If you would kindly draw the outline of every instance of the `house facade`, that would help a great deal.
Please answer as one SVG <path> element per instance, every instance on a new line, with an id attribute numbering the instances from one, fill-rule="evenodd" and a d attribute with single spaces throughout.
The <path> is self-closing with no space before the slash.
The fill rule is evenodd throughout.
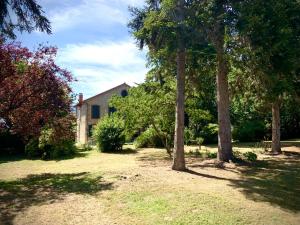
<path id="1" fill-rule="evenodd" d="M 125 83 L 122 84 L 87 99 L 83 100 L 83 95 L 79 93 L 79 101 L 76 107 L 77 127 L 77 132 L 76 139 L 77 143 L 82 144 L 87 144 L 91 135 L 92 127 L 102 118 L 106 115 L 115 111 L 115 109 L 109 106 L 109 102 L 110 98 L 114 95 L 119 95 L 125 97 L 128 93 L 129 85 Z"/>

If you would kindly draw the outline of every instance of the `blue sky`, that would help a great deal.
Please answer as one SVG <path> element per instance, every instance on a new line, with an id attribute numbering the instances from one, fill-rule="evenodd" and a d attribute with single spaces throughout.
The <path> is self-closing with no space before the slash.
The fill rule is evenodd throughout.
<path id="1" fill-rule="evenodd" d="M 18 35 L 18 41 L 21 41 L 24 46 L 34 49 L 41 43 L 58 47 L 58 55 L 56 61 L 58 65 L 71 71 L 78 81 L 72 85 L 75 93 L 83 93 L 85 98 L 89 97 L 125 82 L 131 85 L 142 82 L 144 80 L 147 70 L 145 65 L 146 61 L 145 52 L 140 51 L 136 46 L 134 40 L 128 32 L 127 24 L 130 17 L 128 10 L 128 6 L 142 6 L 144 0 L 38 0 L 39 4 L 43 7 L 47 17 L 51 22 L 53 34 L 49 35 L 36 31 L 29 34 L 25 33 Z"/>

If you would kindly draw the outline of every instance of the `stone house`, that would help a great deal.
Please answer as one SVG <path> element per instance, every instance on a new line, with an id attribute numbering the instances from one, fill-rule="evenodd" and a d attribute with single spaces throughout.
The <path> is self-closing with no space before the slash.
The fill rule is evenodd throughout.
<path id="1" fill-rule="evenodd" d="M 109 102 L 110 98 L 114 95 L 119 95 L 125 97 L 128 93 L 129 85 L 125 83 L 122 84 L 87 99 L 83 100 L 83 95 L 81 92 L 79 95 L 79 101 L 76 106 L 77 128 L 77 132 L 76 139 L 77 143 L 83 144 L 87 144 L 91 135 L 92 128 L 98 121 L 100 119 L 104 116 L 115 111 L 114 107 L 109 107 Z"/>

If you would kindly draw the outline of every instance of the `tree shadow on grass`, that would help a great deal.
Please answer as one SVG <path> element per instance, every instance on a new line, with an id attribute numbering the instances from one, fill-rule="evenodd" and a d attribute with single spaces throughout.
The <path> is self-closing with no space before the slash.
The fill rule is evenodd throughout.
<path id="1" fill-rule="evenodd" d="M 197 176 L 219 180 L 223 180 L 228 181 L 230 186 L 237 189 L 242 192 L 247 199 L 259 202 L 266 202 L 272 205 L 278 206 L 284 209 L 296 213 L 300 212 L 300 155 L 296 153 L 291 154 L 285 154 L 285 156 L 266 158 L 266 159 L 249 164 L 237 164 L 237 169 L 239 176 L 237 179 L 231 179 L 225 176 L 222 177 L 207 173 L 204 171 L 191 170 L 198 167 L 202 168 L 209 167 L 215 167 L 215 165 L 189 165 L 190 169 L 184 172 Z M 219 168 L 215 169 L 229 170 L 226 168 Z"/>
<path id="2" fill-rule="evenodd" d="M 95 177 L 91 177 L 88 173 L 84 172 L 83 173 L 65 174 L 52 174 L 48 173 L 37 175 L 30 175 L 22 179 L 11 181 L 0 181 L 0 220 L 4 224 L 12 224 L 15 216 L 22 211 L 31 206 L 52 202 L 56 200 L 62 200 L 66 195 L 71 193 L 78 194 L 83 194 L 94 195 L 101 191 L 112 189 L 113 183 L 104 181 L 101 176 Z"/>
<path id="3" fill-rule="evenodd" d="M 23 154 L 20 154 L 16 155 L 0 155 L 0 164 L 6 163 L 19 161 L 24 160 L 42 160 L 39 158 L 31 158 L 25 157 L 27 156 Z M 86 157 L 88 154 L 88 152 L 77 152 L 71 155 L 65 156 L 63 156 L 53 159 L 46 159 L 43 161 L 59 161 L 71 159 L 76 158 Z"/>
<path id="4" fill-rule="evenodd" d="M 242 172 L 241 179 L 237 180 L 233 180 L 230 185 L 238 189 L 249 199 L 256 201 L 266 202 L 294 212 L 300 212 L 300 159 L 299 155 L 297 155 L 289 158 L 290 159 L 274 158 L 268 159 L 262 163 L 255 165 L 257 166 L 248 167 Z"/>
<path id="5" fill-rule="evenodd" d="M 0 155 L 0 164 L 9 162 L 20 161 L 26 159 L 24 155 L 20 154 L 15 154 L 17 155 Z"/>
<path id="6" fill-rule="evenodd" d="M 238 148 L 261 148 L 263 149 L 265 145 L 269 148 L 271 147 L 271 141 L 261 141 L 259 142 L 235 142 L 233 143 L 233 147 Z M 300 147 L 300 141 L 294 140 L 283 140 L 282 142 L 281 140 L 281 145 L 283 148 L 286 147 Z"/>
<path id="7" fill-rule="evenodd" d="M 101 153 L 108 154 L 121 154 L 119 155 L 125 154 L 123 155 L 130 154 L 134 154 L 138 153 L 138 151 L 134 149 L 130 148 L 125 148 L 121 150 L 111 151 L 105 151 Z"/>

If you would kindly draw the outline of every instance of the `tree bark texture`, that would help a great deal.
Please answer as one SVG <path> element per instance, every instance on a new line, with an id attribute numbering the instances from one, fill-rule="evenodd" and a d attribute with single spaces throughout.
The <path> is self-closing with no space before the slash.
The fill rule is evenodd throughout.
<path id="1" fill-rule="evenodd" d="M 218 53 L 218 60 L 217 83 L 217 96 L 218 118 L 219 129 L 218 136 L 218 160 L 223 161 L 228 161 L 232 159 L 233 154 L 232 154 L 231 131 L 231 127 L 229 109 L 229 101 L 228 80 L 228 76 L 227 67 L 226 63 L 224 59 L 223 53 Z"/>
<path id="2" fill-rule="evenodd" d="M 229 100 L 228 77 L 228 63 L 226 60 L 224 47 L 225 27 L 222 17 L 222 13 L 224 13 L 223 5 L 223 1 L 218 1 L 218 6 L 217 18 L 214 35 L 215 37 L 215 46 L 217 53 L 217 74 L 216 78 L 217 84 L 217 96 L 218 118 L 219 129 L 218 136 L 218 160 L 227 162 L 233 158 L 231 138 L 231 128 L 229 107 L 230 105 Z"/>
<path id="3" fill-rule="evenodd" d="M 186 54 L 184 44 L 184 42 L 181 37 L 181 34 L 179 33 L 178 36 L 177 65 L 177 76 L 176 80 L 177 82 L 176 97 L 177 95 L 176 102 L 175 127 L 174 144 L 173 162 L 172 169 L 181 171 L 186 170 L 185 164 L 184 147 L 184 113 L 185 91 L 185 68 Z M 178 0 L 178 11 L 177 20 L 180 24 L 182 22 L 184 17 L 183 12 L 184 4 L 185 0 Z M 179 32 L 184 32 L 182 28 Z"/>
<path id="4" fill-rule="evenodd" d="M 184 145 L 184 100 L 185 92 L 184 94 L 185 88 L 185 50 L 178 50 L 177 61 L 177 96 L 176 103 L 175 128 L 174 143 L 174 147 L 173 162 L 172 169 L 177 170 L 185 170 Z"/>
<path id="5" fill-rule="evenodd" d="M 280 154 L 281 152 L 280 134 L 280 106 L 279 101 L 275 101 L 272 105 L 272 153 L 275 154 Z"/>

